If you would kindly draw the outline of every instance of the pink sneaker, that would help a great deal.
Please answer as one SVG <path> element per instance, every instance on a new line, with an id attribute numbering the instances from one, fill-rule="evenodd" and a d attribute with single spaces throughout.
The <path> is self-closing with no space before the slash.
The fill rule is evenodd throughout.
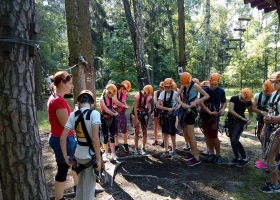
<path id="1" fill-rule="evenodd" d="M 263 162 L 262 160 L 259 160 L 255 162 L 255 167 L 258 169 L 266 169 L 267 167 L 268 166 L 264 163 Z"/>
<path id="2" fill-rule="evenodd" d="M 195 156 L 190 153 L 185 157 L 186 161 L 189 161 L 193 159 L 194 157 Z"/>
<path id="3" fill-rule="evenodd" d="M 196 159 L 197 158 L 193 157 L 194 158 L 186 162 L 188 163 L 185 163 L 189 166 L 194 166 L 201 163 L 201 161 Z"/>

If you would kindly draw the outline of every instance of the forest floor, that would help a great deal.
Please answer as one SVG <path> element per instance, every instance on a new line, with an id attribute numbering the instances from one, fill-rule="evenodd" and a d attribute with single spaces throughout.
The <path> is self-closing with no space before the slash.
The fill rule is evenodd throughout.
<path id="1" fill-rule="evenodd" d="M 165 199 L 196 199 L 224 199 L 280 199 L 280 194 L 264 194 L 259 191 L 259 188 L 264 185 L 264 182 L 269 181 L 269 174 L 262 170 L 257 170 L 254 166 L 255 161 L 258 160 L 261 154 L 260 143 L 253 133 L 244 131 L 240 139 L 250 160 L 249 164 L 243 168 L 241 168 L 227 164 L 232 157 L 232 151 L 228 136 L 219 134 L 219 138 L 221 142 L 221 146 L 222 164 L 212 164 L 204 163 L 192 167 L 188 167 L 184 158 L 188 153 L 183 150 L 184 142 L 184 138 L 180 135 L 176 134 L 176 139 L 178 159 L 173 159 L 170 157 L 163 159 L 160 156 L 163 151 L 161 147 L 152 145 L 154 139 L 153 126 L 152 120 L 150 120 L 148 130 L 148 138 L 146 148 L 148 154 L 144 156 L 141 155 L 137 156 L 132 155 L 134 148 L 133 133 L 132 127 L 128 124 L 130 154 L 121 151 L 118 155 L 121 158 L 117 161 L 110 161 L 105 164 L 106 174 L 102 184 L 97 184 L 96 193 L 96 199 L 105 200 L 116 199 L 120 200 L 143 199 Z M 56 171 L 56 166 L 52 150 L 47 143 L 48 135 L 47 131 L 40 131 L 41 139 L 44 145 L 43 152 L 45 172 L 47 182 L 50 196 L 54 195 L 53 186 L 53 182 Z M 196 134 L 198 149 L 202 152 L 205 148 L 205 144 L 203 135 L 197 127 Z M 73 182 L 71 176 L 68 176 L 65 193 L 69 193 L 73 192 Z M 203 161 L 206 157 L 200 154 L 200 159 Z M 119 135 L 119 143 L 122 143 L 121 135 Z M 162 141 L 160 136 L 158 141 Z M 142 144 L 141 138 L 139 144 Z M 75 199 L 70 197 L 66 199 Z"/>

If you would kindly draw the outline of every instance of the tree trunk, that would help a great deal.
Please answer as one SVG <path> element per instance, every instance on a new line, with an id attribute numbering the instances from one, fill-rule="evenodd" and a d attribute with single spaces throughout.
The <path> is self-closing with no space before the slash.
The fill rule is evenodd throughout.
<path id="1" fill-rule="evenodd" d="M 16 200 L 27 199 L 40 199 L 44 200 L 48 199 L 47 188 L 42 161 L 42 152 L 38 127 L 37 122 L 36 110 L 34 94 L 35 86 L 34 73 L 34 57 L 29 56 L 30 50 L 27 44 L 14 43 L 10 43 L 11 47 L 10 53 L 3 53 L 2 48 L 0 51 L 0 75 L 1 79 L 0 86 L 0 170 L 0 179 L 2 190 L 3 199 L 7 200 L 18 199 Z M 15 0 L 2 0 L 0 10 L 1 16 L 1 24 L 0 35 L 8 37 L 17 38 L 30 39 L 30 23 L 35 23 L 34 19 L 36 7 L 34 0 L 27 0 L 23 1 Z"/>
<path id="2" fill-rule="evenodd" d="M 84 55 L 86 62 L 87 60 L 88 64 L 85 71 L 86 83 L 86 88 L 94 93 L 95 98 L 96 96 L 96 90 L 95 79 L 96 81 L 95 74 L 95 70 L 93 60 L 93 50 L 92 41 L 90 21 L 89 6 L 89 0 L 78 0 L 78 10 L 79 18 L 80 30 L 81 36 L 80 34 L 81 46 L 81 53 L 83 57 Z"/>
<path id="3" fill-rule="evenodd" d="M 138 0 L 133 0 L 134 16 L 135 20 L 136 34 L 136 68 L 138 76 L 138 82 L 140 91 L 145 85 L 149 84 L 149 81 L 147 71 L 145 64 L 144 55 L 144 38 L 142 20 L 142 15 L 140 1 Z"/>
<path id="4" fill-rule="evenodd" d="M 80 28 L 79 24 L 78 11 L 78 7 L 77 0 L 65 0 L 66 19 L 67 27 L 68 44 L 69 52 L 69 66 L 73 66 L 78 63 L 80 63 L 79 56 L 80 58 L 81 53 Z M 73 83 L 74 87 L 73 91 L 74 97 L 74 104 L 76 104 L 76 98 L 80 92 L 86 88 L 84 66 L 83 64 L 79 64 L 70 71 L 73 75 Z"/>
<path id="5" fill-rule="evenodd" d="M 182 69 L 182 71 L 186 71 L 186 63 L 185 46 L 185 30 L 184 13 L 184 0 L 177 0 L 178 6 L 178 24 L 179 32 L 178 30 L 179 38 L 179 62 L 178 67 L 181 67 Z"/>
<path id="6" fill-rule="evenodd" d="M 136 30 L 135 25 L 131 12 L 130 5 L 128 1 L 129 0 L 123 0 L 123 2 L 126 18 L 130 32 L 131 37 L 134 51 L 135 57 L 136 57 Z"/>
<path id="7" fill-rule="evenodd" d="M 208 79 L 210 72 L 210 68 L 209 61 L 210 63 L 209 52 L 209 43 L 210 25 L 210 0 L 206 0 L 206 20 L 205 37 L 205 46 L 204 63 L 204 67 L 205 65 L 204 72 L 204 80 L 208 80 Z"/>

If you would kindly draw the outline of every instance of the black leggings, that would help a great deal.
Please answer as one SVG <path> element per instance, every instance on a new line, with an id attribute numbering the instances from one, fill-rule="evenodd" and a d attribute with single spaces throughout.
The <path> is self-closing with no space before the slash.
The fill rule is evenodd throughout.
<path id="1" fill-rule="evenodd" d="M 114 138 L 116 126 L 116 121 L 115 117 L 111 116 L 110 118 L 110 122 L 108 122 L 108 118 L 106 118 L 102 116 L 101 115 L 102 131 L 104 139 L 104 144 L 107 144 L 109 141 L 110 139 L 110 143 L 114 143 L 115 142 Z"/>
<path id="2" fill-rule="evenodd" d="M 240 142 L 239 140 L 244 128 L 244 122 L 243 122 L 239 120 L 237 121 L 229 122 L 229 128 L 228 128 L 230 140 L 233 152 L 237 160 L 240 156 L 238 155 L 240 154 L 242 159 L 245 159 L 246 157 L 245 151 L 243 146 Z"/>

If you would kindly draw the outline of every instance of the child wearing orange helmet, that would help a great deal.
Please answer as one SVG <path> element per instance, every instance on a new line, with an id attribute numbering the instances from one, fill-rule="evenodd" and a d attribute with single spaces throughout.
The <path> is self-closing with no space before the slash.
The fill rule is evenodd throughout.
<path id="1" fill-rule="evenodd" d="M 103 158 L 104 163 L 105 162 L 109 161 L 108 156 L 108 144 L 110 140 L 111 157 L 113 160 L 117 160 L 118 158 L 115 152 L 115 139 L 116 120 L 116 116 L 118 116 L 118 112 L 116 112 L 113 108 L 113 98 L 116 93 L 117 93 L 117 89 L 115 85 L 114 84 L 110 84 L 108 85 L 107 85 L 100 98 L 100 107 L 101 115 L 102 131 L 104 139 L 104 147 L 105 151 L 102 158 Z"/>
<path id="2" fill-rule="evenodd" d="M 153 141 L 152 145 L 156 146 L 154 145 L 159 145 L 158 138 L 158 132 L 159 118 L 159 114 L 160 110 L 156 107 L 157 102 L 161 92 L 164 91 L 164 83 L 162 80 L 159 85 L 159 89 L 154 92 L 154 94 L 153 98 L 155 107 L 154 110 L 154 114 L 153 118 L 154 124 L 154 143 Z"/>
<path id="3" fill-rule="evenodd" d="M 256 119 L 257 123 L 255 127 L 255 134 L 261 142 L 262 144 L 262 142 L 260 139 L 260 135 L 262 131 L 264 124 L 263 117 L 266 116 L 269 108 L 269 100 L 274 90 L 274 88 L 271 81 L 269 80 L 268 80 L 264 82 L 262 86 L 262 92 L 254 94 L 254 100 L 252 106 L 252 108 L 253 112 L 257 113 L 257 117 Z M 255 162 L 255 167 L 259 169 L 265 169 L 268 167 L 267 166 L 261 159 Z"/>
<path id="4" fill-rule="evenodd" d="M 264 125 L 263 130 L 261 134 L 260 139 L 265 143 L 266 137 L 267 135 L 269 138 L 269 143 L 266 150 L 263 150 L 264 157 L 267 161 L 267 164 L 270 172 L 271 182 L 266 182 L 264 187 L 261 187 L 260 190 L 265 193 L 280 193 L 280 186 L 279 155 L 279 151 L 280 129 L 278 129 L 272 133 L 266 133 L 270 130 L 268 126 L 280 124 L 280 114 L 279 116 L 280 110 L 280 71 L 274 73 L 271 77 L 272 84 L 275 90 L 272 94 L 269 103 L 269 110 L 268 114 L 264 118 Z M 264 147 L 266 144 L 263 144 Z"/>
<path id="5" fill-rule="evenodd" d="M 139 155 L 139 150 L 138 145 L 140 133 L 140 125 L 143 133 L 142 144 L 141 152 L 142 156 L 147 154 L 145 147 L 147 139 L 147 128 L 149 116 L 151 115 L 151 103 L 153 92 L 153 87 L 150 85 L 146 85 L 141 91 L 134 96 L 133 111 L 132 109 L 131 117 L 134 129 L 135 129 L 134 139 L 135 145 L 134 155 Z"/>
<path id="6" fill-rule="evenodd" d="M 209 98 L 209 96 L 198 84 L 193 82 L 191 74 L 187 72 L 185 72 L 180 75 L 180 80 L 181 86 L 179 91 L 176 95 L 176 101 L 181 105 L 183 109 L 183 114 L 181 115 L 185 116 L 183 119 L 183 123 L 185 124 L 184 133 L 184 137 L 186 137 L 185 141 L 189 141 L 191 149 L 191 153 L 186 157 L 187 163 L 185 163 L 189 166 L 194 166 L 201 163 L 198 153 L 197 148 L 197 143 L 195 138 L 194 127 L 195 119 L 197 116 L 197 105 L 202 102 Z M 197 96 L 198 92 L 202 94 L 204 96 L 200 99 L 198 99 Z M 183 98 L 181 99 L 179 98 L 181 94 L 183 94 Z"/>
<path id="7" fill-rule="evenodd" d="M 228 130 L 231 144 L 232 148 L 235 158 L 232 159 L 229 164 L 235 165 L 238 167 L 243 167 L 248 164 L 249 161 L 247 157 L 243 146 L 239 140 L 245 126 L 250 124 L 252 120 L 253 115 L 252 110 L 252 104 L 251 99 L 253 96 L 252 92 L 249 88 L 243 88 L 238 96 L 232 96 L 229 103 L 228 124 Z M 245 118 L 245 110 L 247 109 L 249 114 L 249 119 Z"/>
<path id="8" fill-rule="evenodd" d="M 126 114 L 125 112 L 128 107 L 126 102 L 127 92 L 131 90 L 131 83 L 127 80 L 123 81 L 122 80 L 121 84 L 116 84 L 117 90 L 117 92 L 115 96 L 114 94 L 113 100 L 114 106 L 113 104 L 114 110 L 116 110 L 119 114 L 117 119 L 117 123 L 115 131 L 115 151 L 118 152 L 119 152 L 120 148 L 118 144 L 118 127 L 120 127 L 120 130 L 122 134 L 122 137 L 124 144 L 123 143 L 124 150 L 127 154 L 129 151 L 128 145 L 127 138 L 128 140 L 127 133 L 127 123 Z"/>

